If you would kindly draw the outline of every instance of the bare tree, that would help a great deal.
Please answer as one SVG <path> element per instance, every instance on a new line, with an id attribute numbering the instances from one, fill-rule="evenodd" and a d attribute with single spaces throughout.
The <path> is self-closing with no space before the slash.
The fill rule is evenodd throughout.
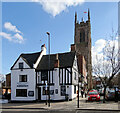
<path id="1" fill-rule="evenodd" d="M 115 76 L 120 72 L 120 49 L 116 43 L 115 36 L 112 36 L 112 40 L 106 40 L 106 45 L 102 51 L 102 57 L 100 57 L 96 55 L 96 62 L 97 63 L 93 64 L 93 74 L 100 78 L 101 81 L 103 85 L 104 89 L 104 95 L 103 102 L 105 102 L 106 89 L 108 85 L 109 86 L 111 81 L 114 77 Z"/>

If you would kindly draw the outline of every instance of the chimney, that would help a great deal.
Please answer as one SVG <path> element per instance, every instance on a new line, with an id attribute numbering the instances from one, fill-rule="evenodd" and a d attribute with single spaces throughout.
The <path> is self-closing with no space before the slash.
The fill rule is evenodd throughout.
<path id="1" fill-rule="evenodd" d="M 54 68 L 58 68 L 59 67 L 59 63 L 58 54 L 56 54 L 56 60 L 55 58 Z"/>
<path id="2" fill-rule="evenodd" d="M 46 48 L 44 43 L 41 47 L 41 51 L 45 52 L 44 53 L 45 56 L 46 54 Z"/>
<path id="3" fill-rule="evenodd" d="M 71 44 L 71 51 L 75 51 L 76 49 L 76 48 L 75 44 Z"/>

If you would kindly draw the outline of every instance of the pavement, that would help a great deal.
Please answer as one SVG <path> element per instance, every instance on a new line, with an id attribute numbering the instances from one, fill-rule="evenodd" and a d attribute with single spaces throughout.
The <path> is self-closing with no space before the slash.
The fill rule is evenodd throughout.
<path id="1" fill-rule="evenodd" d="M 81 98 L 80 96 L 79 104 L 79 108 L 77 108 L 77 98 L 71 101 L 59 102 L 52 102 L 50 103 L 50 107 L 43 102 L 41 103 L 42 102 L 30 103 L 3 103 L 2 105 L 2 109 L 5 110 L 9 109 L 10 111 L 10 109 L 14 110 L 13 109 L 15 110 L 22 109 L 20 110 L 25 109 L 23 110 L 27 109 L 42 110 L 77 110 L 75 109 L 80 110 L 92 110 L 90 109 L 95 110 L 111 110 L 116 111 L 120 110 L 120 102 L 108 101 L 105 103 L 102 102 L 102 100 L 98 102 L 86 102 L 86 98 Z"/>

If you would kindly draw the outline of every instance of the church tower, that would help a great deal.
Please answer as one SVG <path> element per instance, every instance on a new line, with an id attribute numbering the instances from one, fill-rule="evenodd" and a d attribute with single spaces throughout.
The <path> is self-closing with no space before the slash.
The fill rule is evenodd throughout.
<path id="1" fill-rule="evenodd" d="M 88 8 L 88 20 L 85 22 L 83 19 L 83 17 L 80 23 L 77 21 L 77 13 L 75 13 L 75 27 L 74 42 L 75 49 L 77 56 L 78 57 L 81 53 L 84 57 L 86 62 L 86 68 L 88 73 L 87 74 L 88 89 L 91 89 L 92 87 L 92 69 L 91 54 L 91 31 L 90 16 L 90 12 Z M 78 60 L 78 64 L 79 66 L 79 62 Z"/>

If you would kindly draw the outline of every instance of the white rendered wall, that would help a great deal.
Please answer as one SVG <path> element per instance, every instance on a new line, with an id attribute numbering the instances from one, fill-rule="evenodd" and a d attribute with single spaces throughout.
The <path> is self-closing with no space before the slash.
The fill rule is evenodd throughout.
<path id="1" fill-rule="evenodd" d="M 28 64 L 26 64 L 26 62 L 20 57 L 19 59 L 14 66 L 13 69 L 18 69 L 19 67 L 19 63 L 23 62 L 23 68 L 30 68 Z"/>
<path id="2" fill-rule="evenodd" d="M 53 74 L 53 80 L 54 86 L 50 86 L 50 90 L 54 90 L 54 95 L 50 95 L 51 100 L 65 100 L 65 96 L 61 96 L 61 85 L 59 85 L 59 68 L 55 68 L 57 69 L 54 69 Z M 69 96 L 69 99 L 72 99 L 76 97 L 77 95 L 78 94 L 74 94 L 74 85 L 65 85 L 66 87 L 66 94 L 70 95 Z M 41 100 L 46 100 L 46 95 L 42 95 L 43 93 L 43 87 L 46 87 L 44 86 L 40 86 L 41 88 Z M 58 94 L 55 93 L 55 89 L 58 89 Z M 77 90 L 77 85 L 76 87 L 76 92 Z M 63 76 L 65 76 L 64 74 Z M 48 96 L 47 97 L 48 99 Z"/>
<path id="3" fill-rule="evenodd" d="M 77 87 L 76 85 L 76 94 L 74 94 L 74 85 L 71 86 L 72 92 L 71 91 L 72 95 L 72 99 L 76 98 L 77 96 L 78 85 Z"/>
<path id="4" fill-rule="evenodd" d="M 79 76 L 77 63 L 76 61 L 76 66 L 75 63 L 76 60 L 77 62 L 76 56 L 73 64 L 72 73 L 72 83 L 73 85 L 77 85 L 78 83 L 78 74 Z M 75 73 L 76 71 L 76 80 L 74 79 L 75 77 L 74 71 Z"/>
<path id="5" fill-rule="evenodd" d="M 18 68 L 18 64 L 19 62 L 23 62 L 24 64 L 24 68 L 29 68 L 29 66 L 20 58 L 14 67 L 12 71 L 11 69 L 11 100 L 27 101 L 27 100 L 31 101 L 32 100 L 36 100 L 36 95 L 37 97 L 36 92 L 36 79 L 35 70 L 33 69 L 23 69 L 23 71 L 20 70 L 22 69 L 16 69 L 14 68 Z M 27 97 L 16 97 L 16 89 L 27 89 Z M 27 75 L 27 82 L 19 82 L 19 75 Z M 34 96 L 32 97 L 28 96 L 28 91 L 34 91 Z M 28 85 L 28 87 L 17 87 L 17 85 Z"/>

